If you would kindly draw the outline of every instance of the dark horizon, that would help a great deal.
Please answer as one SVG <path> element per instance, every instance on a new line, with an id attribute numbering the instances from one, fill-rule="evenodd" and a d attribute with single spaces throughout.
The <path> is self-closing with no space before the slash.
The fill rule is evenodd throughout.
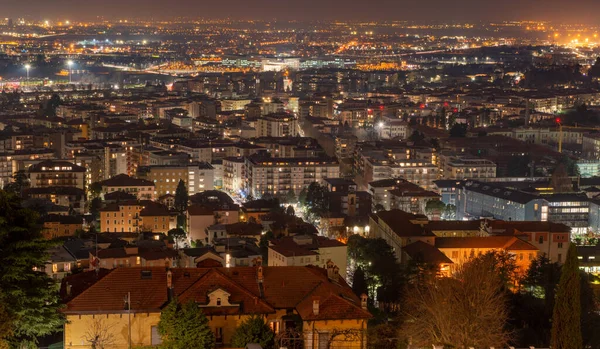
<path id="1" fill-rule="evenodd" d="M 189 0 L 174 0 L 167 2 L 163 0 L 108 0 L 92 2 L 88 0 L 31 0 L 19 2 L 13 2 L 3 5 L 3 17 L 58 20 L 68 19 L 74 21 L 93 20 L 100 16 L 110 20 L 129 17 L 143 18 L 168 19 L 175 17 L 251 20 L 296 20 L 300 21 L 321 20 L 404 20 L 420 22 L 431 21 L 445 22 L 460 21 L 485 21 L 536 20 L 575 24 L 600 24 L 596 14 L 600 9 L 600 1 L 588 0 L 574 0 L 566 3 L 562 0 L 505 0 L 498 2 L 475 0 L 458 0 L 451 2 L 444 0 L 373 0 L 366 2 L 353 0 L 308 0 L 293 2 L 289 1 L 261 0 L 248 1 L 232 0 L 224 2 Z"/>

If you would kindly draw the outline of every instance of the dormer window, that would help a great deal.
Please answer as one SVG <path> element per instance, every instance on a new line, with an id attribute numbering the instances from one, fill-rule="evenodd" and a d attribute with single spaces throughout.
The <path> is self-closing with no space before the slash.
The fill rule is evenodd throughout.
<path id="1" fill-rule="evenodd" d="M 217 298 L 216 304 L 217 306 L 221 306 L 221 298 Z"/>

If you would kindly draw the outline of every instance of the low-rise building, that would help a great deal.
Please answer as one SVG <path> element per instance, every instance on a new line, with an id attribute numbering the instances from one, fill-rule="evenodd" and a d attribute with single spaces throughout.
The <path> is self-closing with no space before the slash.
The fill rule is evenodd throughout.
<path id="1" fill-rule="evenodd" d="M 109 324 L 109 332 L 114 340 L 113 347 L 125 347 L 130 343 L 135 346 L 159 345 L 162 341 L 157 329 L 161 311 L 174 296 L 181 303 L 196 302 L 208 319 L 208 325 L 214 334 L 216 345 L 229 346 L 236 328 L 252 315 L 260 315 L 277 335 L 293 329 L 299 331 L 305 348 L 314 348 L 318 346 L 364 348 L 367 342 L 366 331 L 371 314 L 367 310 L 367 297 L 359 299 L 336 272 L 339 268 L 332 266 L 326 270 L 313 267 L 280 267 L 180 268 L 167 269 L 163 266 L 158 267 L 116 268 L 87 287 L 72 286 L 71 290 L 79 290 L 78 294 L 71 294 L 63 311 L 66 317 L 64 328 L 65 349 L 75 349 L 81 346 L 90 325 L 97 321 Z M 130 317 L 123 316 L 124 308 L 123 297 L 128 295 Z M 128 328 L 137 329 L 129 334 Z"/>
<path id="2" fill-rule="evenodd" d="M 125 174 L 120 174 L 101 182 L 102 190 L 103 194 L 111 193 L 117 191 L 122 191 L 136 195 L 139 200 L 153 200 L 155 197 L 154 193 L 155 189 L 154 183 L 148 180 L 132 177 Z"/>
<path id="3" fill-rule="evenodd" d="M 347 246 L 343 243 L 337 240 L 329 239 L 327 237 L 314 235 L 297 235 L 289 237 L 284 237 L 269 242 L 268 260 L 269 266 L 303 266 L 312 265 L 327 268 L 327 264 L 332 262 L 340 268 L 339 272 L 344 278 L 346 277 L 347 255 Z"/>

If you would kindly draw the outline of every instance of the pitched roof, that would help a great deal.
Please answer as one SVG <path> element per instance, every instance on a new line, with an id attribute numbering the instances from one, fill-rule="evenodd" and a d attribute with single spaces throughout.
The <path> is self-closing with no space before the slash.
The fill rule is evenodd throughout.
<path id="1" fill-rule="evenodd" d="M 131 186 L 129 187 L 138 186 L 142 186 L 146 187 L 150 186 L 154 186 L 154 183 L 148 180 L 131 177 L 125 174 L 120 174 L 108 179 L 100 182 L 103 187 L 107 186 L 108 187 L 116 187 Z"/>
<path id="2" fill-rule="evenodd" d="M 396 209 L 388 211 L 382 211 L 375 214 L 372 217 L 377 220 L 381 219 L 384 222 L 393 230 L 395 234 L 401 237 L 424 236 L 433 236 L 435 235 L 425 228 L 428 222 L 427 217 L 423 215 L 417 215 L 405 212 L 401 210 Z M 416 223 L 421 221 L 425 224 L 422 225 Z"/>
<path id="3" fill-rule="evenodd" d="M 453 248 L 480 248 L 514 250 L 538 250 L 538 248 L 533 245 L 514 236 L 490 236 L 486 237 L 460 237 L 436 238 L 435 245 L 438 249 Z"/>
<path id="4" fill-rule="evenodd" d="M 447 256 L 434 246 L 422 241 L 417 241 L 404 247 L 402 250 L 405 253 L 413 260 L 431 264 L 443 264 L 441 263 L 451 264 L 453 263 Z"/>
<path id="5" fill-rule="evenodd" d="M 194 300 L 201 304 L 206 304 L 208 293 L 220 288 L 230 294 L 230 303 L 241 305 L 238 307 L 207 307 L 203 309 L 206 313 L 215 315 L 229 314 L 271 313 L 278 309 L 296 309 L 303 319 L 368 319 L 372 315 L 367 311 L 362 309 L 358 298 L 343 280 L 333 281 L 328 279 L 325 268 L 310 267 L 263 267 L 263 282 L 261 286 L 257 279 L 257 267 L 209 268 L 171 268 L 172 274 L 173 293 L 180 300 Z M 64 313 L 78 314 L 93 312 L 107 313 L 125 311 L 124 295 L 131 294 L 131 308 L 133 312 L 157 312 L 168 303 L 167 280 L 165 267 L 132 267 L 113 269 L 103 278 L 94 283 L 67 303 Z M 319 316 L 312 315 L 312 300 L 315 296 L 321 299 Z"/>

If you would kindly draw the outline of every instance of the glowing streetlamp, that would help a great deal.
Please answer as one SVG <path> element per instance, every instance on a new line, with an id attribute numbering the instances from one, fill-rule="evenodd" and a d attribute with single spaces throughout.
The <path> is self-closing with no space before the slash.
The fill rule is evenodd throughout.
<path id="1" fill-rule="evenodd" d="M 67 63 L 67 64 L 69 68 L 69 83 L 72 83 L 72 67 L 74 63 L 72 60 L 68 60 Z"/>
<path id="2" fill-rule="evenodd" d="M 26 80 L 29 80 L 29 73 L 31 66 L 30 64 L 25 64 L 25 66 L 24 66 L 26 70 Z"/>

